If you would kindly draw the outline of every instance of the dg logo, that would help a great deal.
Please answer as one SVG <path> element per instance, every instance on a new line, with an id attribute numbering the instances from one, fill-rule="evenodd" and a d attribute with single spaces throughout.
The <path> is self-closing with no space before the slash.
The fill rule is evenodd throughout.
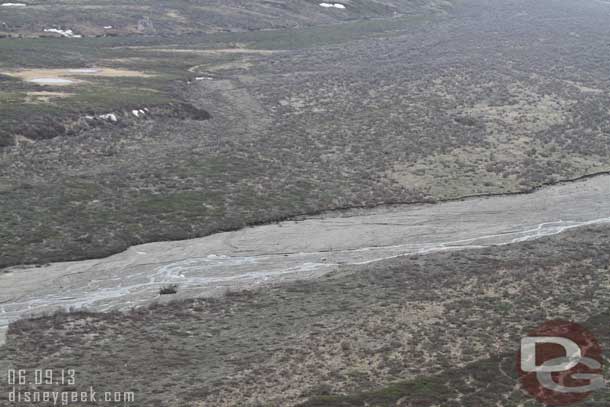
<path id="1" fill-rule="evenodd" d="M 549 406 L 565 406 L 580 402 L 591 396 L 592 392 L 605 388 L 606 384 L 602 372 L 603 364 L 602 351 L 595 337 L 583 327 L 573 322 L 561 321 L 548 321 L 521 340 L 521 345 L 517 360 L 517 369 L 522 387 L 525 391 L 542 403 Z"/>

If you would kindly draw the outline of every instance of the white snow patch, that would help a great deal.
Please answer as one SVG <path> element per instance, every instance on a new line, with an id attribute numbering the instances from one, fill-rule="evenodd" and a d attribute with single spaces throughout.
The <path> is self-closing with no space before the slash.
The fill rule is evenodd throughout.
<path id="1" fill-rule="evenodd" d="M 106 114 L 98 116 L 100 117 L 100 118 L 105 120 L 109 120 L 113 122 L 117 122 L 118 120 L 115 114 L 109 113 L 111 114 Z"/>
<path id="2" fill-rule="evenodd" d="M 27 5 L 23 3 L 4 3 L 0 4 L 1 7 L 26 7 Z"/>
<path id="3" fill-rule="evenodd" d="M 340 3 L 320 3 L 321 8 L 322 7 L 329 8 L 346 9 L 346 6 Z"/>
<path id="4" fill-rule="evenodd" d="M 54 78 L 48 77 L 46 78 L 35 78 L 28 81 L 31 82 L 44 85 L 48 84 L 63 85 L 75 83 L 71 80 L 62 78 Z"/>
<path id="5" fill-rule="evenodd" d="M 65 37 L 70 38 L 81 38 L 82 36 L 78 34 L 74 34 L 73 30 L 70 29 L 64 30 L 52 28 L 50 29 L 45 29 L 42 31 L 52 33 L 56 33 Z"/>
<path id="6" fill-rule="evenodd" d="M 111 29 L 114 27 L 112 26 L 104 26 L 104 29 Z"/>

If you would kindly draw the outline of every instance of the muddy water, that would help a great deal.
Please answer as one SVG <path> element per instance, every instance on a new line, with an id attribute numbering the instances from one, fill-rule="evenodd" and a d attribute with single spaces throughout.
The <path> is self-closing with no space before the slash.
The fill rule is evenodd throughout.
<path id="1" fill-rule="evenodd" d="M 259 226 L 187 241 L 154 243 L 133 247 L 125 252 L 104 259 L 54 264 L 41 268 L 13 269 L 0 275 L 0 329 L 5 328 L 9 322 L 24 316 L 60 308 L 84 307 L 97 311 L 129 308 L 156 300 L 160 286 L 178 283 L 181 297 L 209 295 L 234 287 L 249 287 L 271 282 L 317 277 L 344 264 L 364 264 L 403 255 L 509 244 L 560 233 L 568 229 L 597 224 L 610 224 L 610 176 L 599 176 L 588 180 L 549 187 L 531 194 L 493 197 L 426 205 L 409 205 L 339 213 L 270 225 Z"/>

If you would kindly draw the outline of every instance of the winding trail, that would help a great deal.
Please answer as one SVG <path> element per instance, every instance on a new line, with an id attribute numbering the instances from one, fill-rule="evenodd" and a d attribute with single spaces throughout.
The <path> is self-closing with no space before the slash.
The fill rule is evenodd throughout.
<path id="1" fill-rule="evenodd" d="M 557 234 L 569 229 L 596 224 L 610 224 L 610 176 L 603 175 L 580 181 L 561 184 L 526 194 L 478 198 L 435 204 L 409 205 L 332 213 L 299 221 L 291 221 L 217 234 L 193 240 L 144 244 L 104 259 L 52 264 L 41 268 L 13 268 L 0 275 L 0 332 L 5 330 L 11 320 L 60 308 L 86 308 L 93 311 L 129 308 L 159 299 L 159 287 L 169 284 L 179 284 L 181 298 L 215 294 L 234 287 L 250 287 L 266 283 L 317 277 L 344 264 L 351 265 L 365 264 L 399 256 L 510 244 Z"/>

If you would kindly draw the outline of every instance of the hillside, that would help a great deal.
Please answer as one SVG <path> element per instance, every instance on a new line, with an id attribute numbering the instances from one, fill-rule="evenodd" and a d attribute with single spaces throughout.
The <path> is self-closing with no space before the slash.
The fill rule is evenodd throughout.
<path id="1" fill-rule="evenodd" d="M 606 46 L 608 9 L 589 3 L 589 8 L 566 1 L 552 8 L 519 0 L 487 7 L 484 0 L 469 0 L 444 16 L 422 15 L 351 21 L 324 26 L 266 31 L 183 35 L 0 40 L 0 144 L 6 144 L 0 164 L 0 187 L 5 211 L 0 212 L 0 266 L 103 257 L 139 243 L 192 238 L 249 225 L 340 208 L 445 200 L 469 195 L 526 191 L 544 184 L 610 170 L 608 54 L 597 51 Z M 32 83 L 32 77 L 72 81 L 65 85 Z"/>
<path id="2" fill-rule="evenodd" d="M 334 23 L 353 20 L 403 15 L 431 10 L 442 10 L 450 5 L 447 0 L 347 0 L 337 3 L 325 3 L 320 0 L 249 0 L 205 0 L 173 1 L 153 0 L 133 1 L 96 0 L 68 1 L 54 0 L 41 2 L 27 0 L 21 3 L 26 6 L 3 6 L 0 11 L 0 35 L 11 36 L 86 36 L 139 34 L 170 35 L 200 32 L 215 32 L 226 31 L 237 32 L 300 27 Z M 55 29 L 63 32 L 44 32 Z"/>

